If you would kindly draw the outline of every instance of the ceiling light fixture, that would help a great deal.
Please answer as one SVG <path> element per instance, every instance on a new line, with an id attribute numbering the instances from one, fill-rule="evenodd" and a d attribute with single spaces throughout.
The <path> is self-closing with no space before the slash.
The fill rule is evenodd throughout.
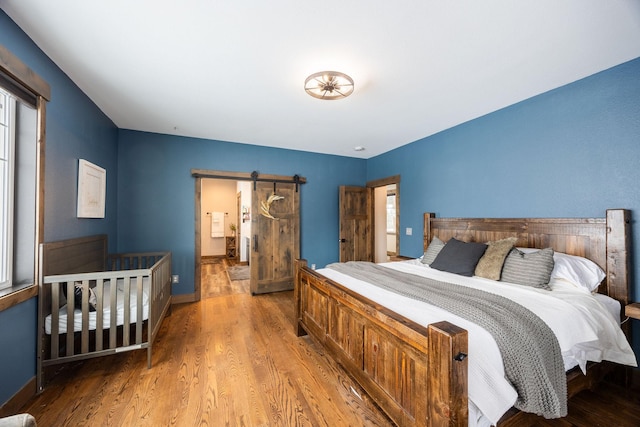
<path id="1" fill-rule="evenodd" d="M 354 84 L 353 79 L 346 74 L 334 71 L 325 71 L 311 74 L 305 81 L 304 87 L 306 92 L 313 97 L 326 100 L 333 100 L 345 98 L 353 92 L 354 88 Z"/>

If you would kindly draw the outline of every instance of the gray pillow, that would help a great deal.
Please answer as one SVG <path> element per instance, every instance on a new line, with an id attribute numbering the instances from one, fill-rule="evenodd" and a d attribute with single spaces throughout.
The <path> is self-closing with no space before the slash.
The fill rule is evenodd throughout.
<path id="1" fill-rule="evenodd" d="M 524 253 L 515 248 L 513 248 L 505 260 L 502 272 L 501 281 L 551 290 L 548 284 L 550 280 L 550 276 L 554 266 L 554 261 L 553 256 L 554 252 L 552 248 L 547 248 L 531 253 Z"/>
<path id="2" fill-rule="evenodd" d="M 513 247 L 518 238 L 515 237 L 511 237 L 500 240 L 487 242 L 488 247 L 484 254 L 480 259 L 475 270 L 475 275 L 478 276 L 494 280 L 500 280 L 501 275 L 505 259 Z"/>
<path id="3" fill-rule="evenodd" d="M 432 268 L 457 274 L 469 277 L 473 276 L 478 261 L 482 256 L 487 248 L 487 244 L 471 242 L 467 243 L 451 238 L 445 245 L 430 266 Z"/>
<path id="4" fill-rule="evenodd" d="M 441 241 L 438 237 L 434 237 L 429 245 L 426 250 L 421 261 L 424 264 L 430 265 L 435 259 L 445 245 L 445 243 Z"/>

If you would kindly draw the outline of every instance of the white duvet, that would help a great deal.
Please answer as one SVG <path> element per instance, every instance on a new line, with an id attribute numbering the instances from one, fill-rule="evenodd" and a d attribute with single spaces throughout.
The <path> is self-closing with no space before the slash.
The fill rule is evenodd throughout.
<path id="1" fill-rule="evenodd" d="M 116 324 L 119 326 L 124 324 L 125 302 L 125 291 L 123 279 L 117 279 L 116 306 Z M 109 329 L 111 320 L 110 291 L 111 287 L 109 281 L 105 281 L 103 293 L 103 329 Z M 132 277 L 130 288 L 130 301 L 129 308 L 130 322 L 135 323 L 137 318 L 137 290 L 136 279 Z M 148 320 L 149 292 L 149 281 L 148 277 L 143 277 L 143 289 L 142 314 L 143 320 Z M 60 334 L 67 332 L 67 306 L 65 305 L 60 308 L 59 315 L 59 327 L 58 329 Z M 73 316 L 75 332 L 82 331 L 82 311 L 76 307 Z M 96 330 L 96 311 L 88 313 L 88 320 L 89 330 Z M 51 334 L 51 314 L 45 317 L 45 330 L 46 334 Z"/>
<path id="2" fill-rule="evenodd" d="M 385 263 L 380 265 L 397 270 L 495 293 L 514 300 L 538 315 L 556 334 L 561 348 L 566 371 L 578 365 L 584 371 L 587 361 L 599 362 L 605 360 L 637 367 L 635 356 L 619 325 L 620 306 L 618 302 L 603 295 L 593 295 L 561 280 L 556 280 L 549 283 L 553 291 L 549 291 L 476 277 L 467 277 L 432 269 L 416 260 L 403 262 Z M 467 330 L 469 351 L 468 364 L 469 426 L 481 426 L 495 424 L 515 402 L 517 397 L 516 391 L 505 378 L 502 357 L 493 337 L 485 330 L 475 324 L 434 306 L 399 295 L 330 269 L 319 269 L 321 274 L 414 321 L 423 325 L 446 320 Z"/>

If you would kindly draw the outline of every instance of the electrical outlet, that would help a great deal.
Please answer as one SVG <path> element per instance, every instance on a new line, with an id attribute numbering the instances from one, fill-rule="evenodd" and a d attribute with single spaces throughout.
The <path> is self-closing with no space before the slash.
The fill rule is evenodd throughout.
<path id="1" fill-rule="evenodd" d="M 412 228 L 406 228 L 406 234 L 407 236 L 411 236 L 412 234 Z"/>
<path id="2" fill-rule="evenodd" d="M 175 284 L 179 283 L 179 275 L 172 275 L 172 283 Z"/>

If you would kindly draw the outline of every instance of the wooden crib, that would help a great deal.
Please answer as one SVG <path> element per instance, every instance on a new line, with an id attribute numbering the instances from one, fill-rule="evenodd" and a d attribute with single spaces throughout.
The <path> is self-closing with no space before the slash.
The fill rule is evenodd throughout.
<path id="1" fill-rule="evenodd" d="M 44 389 L 44 369 L 52 365 L 140 349 L 147 349 L 147 366 L 151 368 L 153 343 L 171 303 L 171 252 L 108 254 L 106 234 L 40 244 L 40 287 L 39 294 L 37 380 L 38 392 Z"/>

